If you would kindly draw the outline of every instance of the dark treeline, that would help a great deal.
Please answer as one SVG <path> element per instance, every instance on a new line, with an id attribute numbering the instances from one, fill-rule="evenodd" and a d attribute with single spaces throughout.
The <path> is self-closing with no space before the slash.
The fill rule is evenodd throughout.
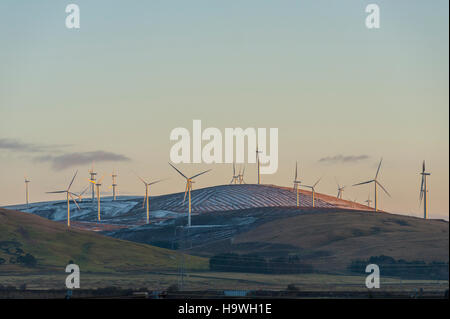
<path id="1" fill-rule="evenodd" d="M 221 253 L 210 258 L 210 271 L 237 272 L 258 273 L 275 274 L 285 274 L 308 273 L 313 272 L 313 266 L 301 262 L 298 256 L 281 257 L 270 259 L 266 259 L 255 254 L 251 254 L 241 255 L 233 253 Z"/>
<path id="2" fill-rule="evenodd" d="M 397 260 L 392 257 L 382 255 L 380 256 L 373 256 L 366 260 L 356 260 L 352 261 L 348 268 L 351 272 L 366 274 L 365 269 L 368 264 L 375 264 L 379 266 L 380 270 L 380 276 L 390 276 L 399 277 L 407 279 L 421 279 L 444 280 L 449 280 L 449 266 L 448 262 L 432 262 L 428 263 L 419 260 L 413 261 L 408 261 L 401 259 Z"/>

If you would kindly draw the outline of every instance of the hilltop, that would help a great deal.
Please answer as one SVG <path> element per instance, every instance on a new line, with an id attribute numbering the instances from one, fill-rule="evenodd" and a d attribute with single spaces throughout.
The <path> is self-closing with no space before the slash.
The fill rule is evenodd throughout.
<path id="1" fill-rule="evenodd" d="M 221 211 L 227 211 L 267 207 L 296 207 L 296 195 L 292 188 L 282 187 L 271 185 L 241 184 L 243 185 L 222 185 L 192 190 L 192 214 L 200 214 Z M 97 221 L 97 202 L 86 198 L 79 203 L 81 210 L 76 209 L 75 205 L 71 204 L 71 221 L 85 223 L 87 229 L 105 230 L 112 225 L 119 225 L 123 227 L 133 227 L 144 223 L 146 214 L 142 204 L 143 197 L 120 196 L 115 202 L 111 197 L 105 197 L 101 199 L 101 209 L 102 223 L 95 225 L 88 224 Z M 184 192 L 150 197 L 150 217 L 153 222 L 173 218 L 186 216 L 188 209 L 188 201 L 183 202 Z M 33 203 L 28 207 L 24 205 L 15 205 L 7 208 L 35 214 L 54 221 L 65 221 L 67 214 L 67 205 L 65 201 Z M 339 199 L 333 196 L 315 193 L 315 208 L 337 208 L 347 210 L 371 210 L 366 206 L 350 201 Z M 300 190 L 300 207 L 312 207 L 312 195 L 310 191 Z"/>
<path id="2" fill-rule="evenodd" d="M 74 228 L 68 229 L 66 225 L 48 220 L 35 215 L 0 208 L 0 273 L 13 272 L 54 271 L 63 272 L 70 259 L 79 265 L 82 271 L 114 273 L 114 272 L 170 270 L 176 269 L 175 252 L 168 250 L 139 243 L 135 243 L 104 236 L 100 234 Z M 207 260 L 197 257 L 186 256 L 187 267 L 193 269 L 207 269 Z"/>

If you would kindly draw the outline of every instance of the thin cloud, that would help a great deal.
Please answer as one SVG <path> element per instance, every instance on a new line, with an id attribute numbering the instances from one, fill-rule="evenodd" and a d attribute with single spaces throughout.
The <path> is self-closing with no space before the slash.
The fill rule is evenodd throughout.
<path id="1" fill-rule="evenodd" d="M 4 138 L 0 138 L 0 149 L 6 150 L 14 152 L 31 153 L 45 152 L 52 151 L 57 151 L 61 148 L 69 146 L 70 145 L 48 145 L 32 143 L 25 143 L 15 139 Z"/>
<path id="2" fill-rule="evenodd" d="M 81 152 L 69 153 L 56 156 L 51 155 L 47 155 L 35 157 L 35 161 L 40 162 L 47 162 L 51 163 L 52 167 L 57 170 L 60 170 L 81 165 L 89 164 L 93 161 L 98 162 L 117 162 L 130 161 L 131 159 L 124 155 L 110 152 L 102 151 L 95 151 L 91 152 Z"/>
<path id="3" fill-rule="evenodd" d="M 366 160 L 369 159 L 369 155 L 350 155 L 346 156 L 339 154 L 340 155 L 330 156 L 324 157 L 318 160 L 318 162 L 329 164 L 344 163 L 353 163 Z"/>

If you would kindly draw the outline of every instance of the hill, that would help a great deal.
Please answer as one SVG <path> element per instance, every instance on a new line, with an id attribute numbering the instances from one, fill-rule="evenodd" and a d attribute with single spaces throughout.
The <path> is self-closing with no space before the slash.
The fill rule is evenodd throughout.
<path id="1" fill-rule="evenodd" d="M 425 220 L 418 218 L 400 215 L 329 208 L 302 209 L 292 208 L 270 207 L 199 214 L 192 219 L 194 227 L 180 231 L 178 227 L 183 221 L 142 226 L 131 229 L 120 229 L 107 233 L 114 237 L 169 247 L 175 243 L 189 253 L 207 257 L 222 253 L 255 254 L 270 259 L 295 255 L 303 261 L 313 266 L 315 270 L 335 273 L 344 271 L 353 260 L 383 255 L 408 261 L 449 262 L 449 223 L 441 220 Z"/>
<path id="2" fill-rule="evenodd" d="M 35 215 L 0 208 L 0 273 L 10 272 L 51 271 L 63 271 L 70 260 L 79 265 L 82 271 L 89 272 L 114 272 L 172 270 L 176 270 L 175 252 L 160 248 L 138 243 L 129 242 L 104 236 L 96 233 L 73 228 L 69 230 L 66 225 L 48 220 Z M 208 269 L 207 260 L 198 257 L 186 256 L 187 267 L 193 269 Z"/>
<path id="3" fill-rule="evenodd" d="M 219 211 L 227 211 L 266 207 L 296 207 L 296 195 L 292 188 L 281 187 L 272 185 L 241 184 L 243 185 L 223 185 L 192 190 L 192 214 L 200 214 Z M 105 197 L 101 199 L 101 208 L 102 224 L 89 225 L 97 220 L 97 203 L 88 199 L 84 199 L 79 203 L 81 210 L 76 209 L 75 205 L 71 204 L 71 221 L 84 223 L 87 229 L 105 230 L 114 225 L 124 227 L 131 227 L 145 223 L 146 214 L 142 204 L 143 197 L 120 196 L 115 202 L 111 197 Z M 188 210 L 188 201 L 183 202 L 184 192 L 150 197 L 150 217 L 153 222 L 178 217 L 185 217 Z M 51 202 L 33 203 L 28 206 L 24 205 L 18 205 L 7 207 L 8 208 L 30 213 L 55 221 L 66 221 L 67 211 L 66 201 Z M 315 202 L 315 207 L 322 208 L 332 208 L 360 210 L 370 210 L 369 207 L 350 201 L 339 199 L 333 196 L 316 193 Z M 305 190 L 300 190 L 300 207 L 312 207 L 312 193 Z"/>

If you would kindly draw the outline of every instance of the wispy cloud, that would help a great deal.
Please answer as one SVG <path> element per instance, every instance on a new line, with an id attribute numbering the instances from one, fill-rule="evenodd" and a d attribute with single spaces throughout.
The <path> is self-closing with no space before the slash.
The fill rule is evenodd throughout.
<path id="1" fill-rule="evenodd" d="M 124 155 L 110 152 L 98 150 L 100 151 L 84 152 L 77 152 L 64 154 L 55 156 L 53 155 L 48 155 L 38 156 L 34 159 L 39 162 L 50 162 L 53 168 L 57 170 L 60 170 L 76 166 L 88 164 L 93 161 L 98 162 L 119 162 L 128 161 L 132 160 Z"/>
<path id="2" fill-rule="evenodd" d="M 369 155 L 349 155 L 347 156 L 339 154 L 340 155 L 330 156 L 324 157 L 318 160 L 318 162 L 329 164 L 344 163 L 353 163 L 369 159 Z"/>
<path id="3" fill-rule="evenodd" d="M 70 145 L 50 145 L 31 143 L 25 143 L 15 139 L 4 138 L 0 138 L 0 149 L 6 150 L 14 152 L 31 153 L 45 152 L 52 151 L 59 151 L 59 149 Z"/>

